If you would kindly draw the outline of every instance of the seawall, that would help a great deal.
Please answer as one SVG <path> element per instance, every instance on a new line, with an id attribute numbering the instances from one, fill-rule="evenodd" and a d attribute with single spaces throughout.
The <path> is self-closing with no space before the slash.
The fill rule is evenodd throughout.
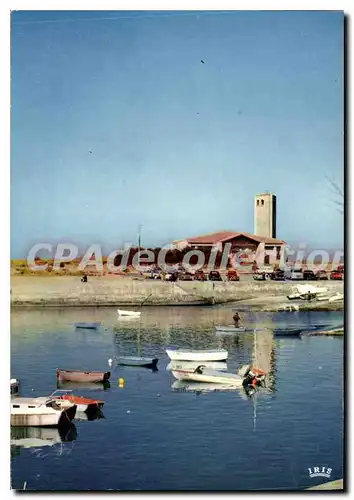
<path id="1" fill-rule="evenodd" d="M 289 301 L 286 297 L 294 288 L 295 284 L 290 282 L 257 282 L 248 277 L 241 277 L 240 282 L 168 282 L 157 280 L 141 280 L 128 277 L 90 277 L 88 283 L 82 283 L 79 277 L 65 276 L 59 277 L 13 276 L 11 280 L 11 306 L 76 306 L 108 306 L 173 305 L 210 305 L 237 301 L 241 307 L 246 306 L 266 310 L 276 310 L 284 304 L 288 305 L 294 301 Z M 300 308 L 312 309 L 337 310 L 343 309 L 343 301 L 335 302 L 330 305 L 326 302 L 306 301 L 300 301 Z M 328 281 L 319 283 L 314 282 L 310 284 L 326 287 L 332 293 L 343 293 L 343 282 Z"/>

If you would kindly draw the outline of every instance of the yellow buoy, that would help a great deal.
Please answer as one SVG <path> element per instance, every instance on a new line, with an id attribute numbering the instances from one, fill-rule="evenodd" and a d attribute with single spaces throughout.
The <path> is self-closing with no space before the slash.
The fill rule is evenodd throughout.
<path id="1" fill-rule="evenodd" d="M 125 382 L 124 379 L 125 378 L 119 378 L 119 385 L 120 387 L 124 387 Z"/>

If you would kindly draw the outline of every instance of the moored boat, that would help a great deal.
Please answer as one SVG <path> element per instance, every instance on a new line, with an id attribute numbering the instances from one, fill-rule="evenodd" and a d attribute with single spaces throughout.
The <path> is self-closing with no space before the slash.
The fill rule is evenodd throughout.
<path id="1" fill-rule="evenodd" d="M 193 371 L 200 365 L 200 361 L 177 361 L 173 360 L 167 365 L 166 370 L 170 371 L 182 369 L 182 370 Z M 227 371 L 227 363 L 222 361 L 207 361 L 202 363 L 209 368 L 219 371 Z"/>
<path id="2" fill-rule="evenodd" d="M 257 384 L 265 379 L 265 373 L 262 371 L 246 365 L 240 369 L 238 374 L 235 374 L 226 372 L 222 372 L 200 365 L 194 372 L 183 370 L 175 370 L 172 372 L 176 379 L 187 381 L 202 382 L 218 384 L 226 384 L 231 385 L 234 387 L 241 387 L 248 384 L 253 385 Z"/>
<path id="3" fill-rule="evenodd" d="M 139 311 L 133 311 L 127 310 L 117 309 L 118 315 L 119 316 L 135 317 L 139 317 L 141 316 L 141 312 Z"/>
<path id="4" fill-rule="evenodd" d="M 248 330 L 244 327 L 236 327 L 233 325 L 216 325 L 215 328 L 217 332 L 224 332 L 233 333 L 244 332 Z"/>
<path id="5" fill-rule="evenodd" d="M 28 426 L 55 427 L 66 426 L 70 424 L 75 416 L 77 410 L 77 406 L 68 401 L 58 401 L 49 397 L 50 398 L 35 398 L 15 397 L 11 399 L 11 426 Z"/>
<path id="6" fill-rule="evenodd" d="M 109 372 L 82 371 L 76 370 L 69 370 L 57 369 L 57 380 L 61 381 L 80 382 L 103 383 L 109 380 L 111 373 Z"/>
<path id="7" fill-rule="evenodd" d="M 77 412 L 93 412 L 98 410 L 102 408 L 104 404 L 104 400 L 86 398 L 86 397 L 74 395 L 72 391 L 68 390 L 55 390 L 50 396 L 50 398 L 61 400 L 69 401 L 77 406 Z"/>
<path id="8" fill-rule="evenodd" d="M 11 379 L 10 380 L 10 392 L 11 396 L 14 396 L 19 394 L 19 391 L 20 383 L 17 379 L 13 378 Z"/>
<path id="9" fill-rule="evenodd" d="M 288 336 L 295 337 L 300 337 L 301 333 L 304 329 L 305 328 L 299 329 L 291 329 L 287 328 L 281 329 L 275 329 L 274 332 L 274 336 L 277 337 L 290 337 Z"/>
<path id="10" fill-rule="evenodd" d="M 225 361 L 228 356 L 228 351 L 224 349 L 200 349 L 178 348 L 165 349 L 167 354 L 171 360 L 186 361 Z"/>
<path id="11" fill-rule="evenodd" d="M 101 323 L 99 322 L 88 323 L 84 322 L 79 322 L 81 323 L 76 323 L 74 324 L 75 328 L 82 329 L 97 329 L 99 328 Z"/>
<path id="12" fill-rule="evenodd" d="M 130 366 L 137 366 L 151 368 L 156 367 L 156 366 L 158 362 L 158 358 L 149 357 L 129 356 L 115 356 L 114 358 L 117 363 L 117 364 L 121 365 Z"/>

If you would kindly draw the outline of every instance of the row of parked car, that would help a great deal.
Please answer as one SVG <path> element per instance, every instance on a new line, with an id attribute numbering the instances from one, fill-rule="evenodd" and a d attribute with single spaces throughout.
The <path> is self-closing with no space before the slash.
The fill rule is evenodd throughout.
<path id="1" fill-rule="evenodd" d="M 332 271 L 328 274 L 325 270 L 320 270 L 316 272 L 312 270 L 308 269 L 300 269 L 294 268 L 286 271 L 278 269 L 271 271 L 258 271 L 252 276 L 256 280 L 268 280 L 283 281 L 287 279 L 292 280 L 307 280 L 305 281 L 326 280 L 330 279 L 333 280 L 343 280 L 344 276 L 344 268 L 345 267 L 341 266 L 337 269 Z"/>
<path id="2" fill-rule="evenodd" d="M 165 272 L 158 268 L 156 268 L 144 274 L 147 279 L 162 279 L 166 281 L 191 281 L 195 280 L 200 281 L 224 281 L 219 271 L 211 271 L 208 273 L 206 273 L 202 270 L 198 270 L 193 273 L 181 268 L 177 270 L 172 270 L 168 272 Z M 239 281 L 239 276 L 236 270 L 228 270 L 226 274 L 226 279 L 229 281 Z"/>

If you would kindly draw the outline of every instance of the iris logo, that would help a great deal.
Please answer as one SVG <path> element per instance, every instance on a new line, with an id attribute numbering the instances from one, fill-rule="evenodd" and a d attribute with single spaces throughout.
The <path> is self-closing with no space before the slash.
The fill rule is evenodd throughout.
<path id="1" fill-rule="evenodd" d="M 308 467 L 309 475 L 311 478 L 318 477 L 323 477 L 330 478 L 332 470 L 331 468 L 328 468 L 325 466 L 321 467 L 317 467 L 309 468 Z"/>

